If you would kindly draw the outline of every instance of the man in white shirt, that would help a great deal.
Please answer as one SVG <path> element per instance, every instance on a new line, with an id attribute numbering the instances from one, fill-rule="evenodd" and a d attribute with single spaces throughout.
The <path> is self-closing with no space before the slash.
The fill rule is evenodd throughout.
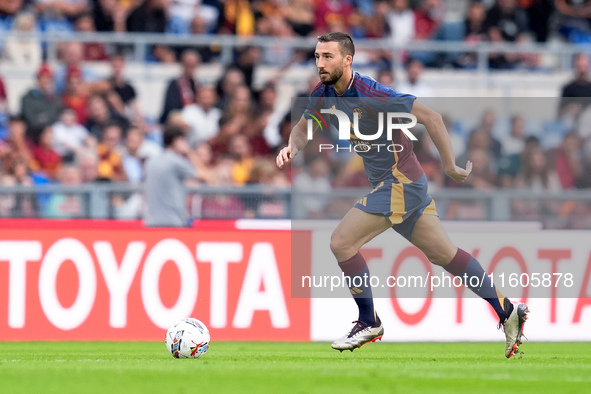
<path id="1" fill-rule="evenodd" d="M 72 109 L 68 108 L 62 112 L 59 122 L 58 122 L 53 125 L 54 140 L 53 149 L 63 157 L 69 153 L 75 153 L 80 150 L 89 134 L 86 128 L 76 122 L 76 114 Z"/>
<path id="2" fill-rule="evenodd" d="M 215 106 L 218 101 L 217 93 L 212 86 L 202 86 L 197 95 L 197 102 L 183 108 L 182 113 L 182 117 L 184 121 L 190 128 L 187 138 L 190 146 L 193 149 L 200 143 L 208 140 L 217 135 L 219 131 L 219 121 L 222 115 L 222 111 Z"/>

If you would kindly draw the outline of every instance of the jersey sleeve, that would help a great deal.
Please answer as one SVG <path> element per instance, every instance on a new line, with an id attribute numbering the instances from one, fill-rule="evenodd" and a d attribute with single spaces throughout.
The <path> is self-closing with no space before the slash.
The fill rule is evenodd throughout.
<path id="1" fill-rule="evenodd" d="M 410 94 L 403 93 L 395 90 L 389 86 L 382 85 L 384 89 L 389 95 L 390 99 L 390 103 L 400 107 L 400 112 L 411 112 L 416 97 Z"/>

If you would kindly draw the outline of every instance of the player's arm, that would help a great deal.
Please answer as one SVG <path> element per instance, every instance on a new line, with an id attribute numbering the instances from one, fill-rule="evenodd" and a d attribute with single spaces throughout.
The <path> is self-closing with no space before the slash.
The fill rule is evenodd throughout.
<path id="1" fill-rule="evenodd" d="M 297 155 L 297 153 L 305 147 L 308 143 L 307 130 L 307 119 L 303 115 L 291 131 L 288 146 L 281 149 L 276 159 L 276 163 L 279 168 L 283 168 L 284 165 Z M 317 127 L 315 124 L 313 131 L 316 132 Z"/>
<path id="2" fill-rule="evenodd" d="M 417 122 L 423 124 L 426 128 L 428 133 L 439 152 L 445 173 L 457 182 L 460 183 L 464 181 L 470 173 L 472 169 L 472 164 L 469 160 L 465 169 L 456 165 L 455 161 L 455 157 L 450 139 L 441 115 L 415 99 L 411 112 L 417 119 Z"/>

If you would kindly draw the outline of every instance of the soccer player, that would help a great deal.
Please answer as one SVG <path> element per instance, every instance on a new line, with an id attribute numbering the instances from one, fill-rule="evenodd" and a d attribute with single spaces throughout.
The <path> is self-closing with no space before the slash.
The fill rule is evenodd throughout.
<path id="1" fill-rule="evenodd" d="M 349 288 L 359 309 L 359 317 L 350 331 L 331 345 L 336 350 L 352 350 L 369 342 L 374 342 L 383 336 L 384 328 L 374 308 L 371 286 L 358 278 L 369 277 L 368 265 L 359 251 L 363 245 L 388 228 L 392 228 L 421 250 L 433 264 L 439 265 L 452 274 L 463 278 L 463 283 L 492 306 L 497 314 L 506 336 L 505 356 L 509 358 L 514 355 L 521 343 L 523 327 L 529 311 L 524 303 L 514 304 L 498 291 L 475 258 L 453 244 L 439 220 L 433 199 L 427 192 L 426 177 L 412 149 L 412 143 L 402 131 L 395 130 L 389 142 L 384 132 L 373 144 L 396 144 L 404 148 L 399 152 L 383 149 L 355 149 L 363 159 L 366 172 L 374 189 L 355 204 L 342 220 L 332 234 L 330 247 L 343 273 L 350 278 L 350 284 L 362 282 L 362 286 Z M 465 169 L 456 165 L 453 151 L 447 131 L 440 115 L 411 96 L 394 90 L 352 70 L 352 63 L 355 50 L 352 38 L 346 33 L 334 32 L 318 37 L 315 53 L 320 82 L 311 94 L 310 103 L 322 102 L 323 107 L 341 110 L 350 116 L 352 111 L 363 112 L 359 107 L 351 108 L 351 97 L 360 101 L 365 97 L 388 102 L 398 113 L 402 107 L 416 117 L 417 122 L 424 125 L 440 154 L 445 173 L 456 182 L 462 183 L 471 172 L 472 163 L 468 162 Z M 276 162 L 280 169 L 307 145 L 307 119 L 312 118 L 310 110 L 306 110 L 291 132 L 289 145 L 279 151 Z M 360 133 L 365 119 L 368 132 L 377 129 L 367 125 L 371 116 L 364 116 L 359 121 Z M 362 142 L 351 132 L 350 142 L 354 147 Z M 478 277 L 478 285 L 471 287 L 469 278 Z"/>

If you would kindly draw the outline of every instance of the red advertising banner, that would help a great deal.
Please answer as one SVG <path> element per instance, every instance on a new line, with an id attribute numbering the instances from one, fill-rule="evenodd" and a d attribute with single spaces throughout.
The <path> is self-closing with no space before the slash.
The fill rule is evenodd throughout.
<path id="1" fill-rule="evenodd" d="M 196 229 L 146 229 L 127 226 L 122 229 L 101 227 L 68 229 L 64 226 L 54 230 L 48 228 L 45 220 L 42 229 L 0 228 L 0 340 L 164 340 L 165 330 L 178 319 L 193 316 L 208 324 L 213 340 L 310 340 L 310 300 L 290 298 L 290 231 L 256 231 L 224 230 L 207 232 Z"/>

